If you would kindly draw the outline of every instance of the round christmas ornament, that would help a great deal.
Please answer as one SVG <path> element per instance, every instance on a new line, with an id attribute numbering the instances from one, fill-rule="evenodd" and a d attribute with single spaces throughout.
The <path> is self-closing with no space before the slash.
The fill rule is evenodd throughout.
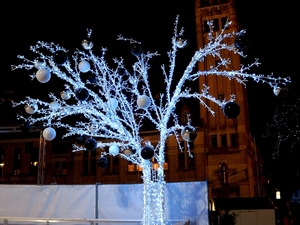
<path id="1" fill-rule="evenodd" d="M 115 145 L 113 145 L 109 147 L 109 154 L 112 154 L 110 155 L 115 156 L 119 154 L 119 147 Z"/>
<path id="2" fill-rule="evenodd" d="M 48 141 L 52 141 L 56 136 L 56 132 L 55 129 L 52 128 L 52 127 L 48 127 L 44 129 L 42 134 L 43 134 L 44 139 Z"/>
<path id="3" fill-rule="evenodd" d="M 181 135 L 182 137 L 185 141 L 190 142 L 194 140 L 195 140 L 195 139 L 197 136 L 197 132 L 195 128 L 189 125 L 187 126 L 183 129 L 182 128 Z"/>
<path id="4" fill-rule="evenodd" d="M 49 81 L 51 77 L 51 73 L 50 73 L 49 69 L 45 68 L 40 68 L 36 73 L 36 79 L 41 83 L 45 83 Z"/>
<path id="5" fill-rule="evenodd" d="M 31 114 L 35 114 L 33 113 L 37 112 L 38 108 L 38 105 L 34 103 L 30 103 L 30 104 L 25 105 L 25 108 L 24 106 L 26 113 Z"/>
<path id="6" fill-rule="evenodd" d="M 66 90 L 61 92 L 60 91 L 60 95 L 63 100 L 67 100 L 71 98 L 71 94 L 70 91 Z"/>
<path id="7" fill-rule="evenodd" d="M 97 147 L 97 141 L 93 138 L 87 138 L 84 143 L 86 149 L 90 151 L 94 151 Z"/>
<path id="8" fill-rule="evenodd" d="M 228 118 L 233 119 L 237 117 L 240 113 L 240 107 L 236 102 L 232 101 L 228 102 L 223 106 L 223 114 Z"/>
<path id="9" fill-rule="evenodd" d="M 59 51 L 56 51 L 53 57 L 53 61 L 58 65 L 62 65 L 67 62 L 68 58 L 68 57 L 67 53 L 62 50 L 57 50 Z"/>
<path id="10" fill-rule="evenodd" d="M 235 39 L 234 43 L 237 49 L 238 48 L 240 50 L 244 50 L 249 46 L 249 42 L 248 38 L 245 33 L 241 33 L 237 35 Z"/>
<path id="11" fill-rule="evenodd" d="M 146 160 L 147 160 L 151 159 L 154 155 L 154 150 L 153 148 L 149 146 L 146 146 L 142 148 L 141 153 L 141 157 Z"/>
<path id="12" fill-rule="evenodd" d="M 134 42 L 131 46 L 131 53 L 135 56 L 139 56 L 142 52 L 141 44 L 135 43 Z"/>
<path id="13" fill-rule="evenodd" d="M 85 50 L 89 50 L 92 49 L 93 45 L 93 42 L 88 39 L 84 39 L 86 40 L 83 40 L 81 44 L 82 44 L 82 46 Z"/>
<path id="14" fill-rule="evenodd" d="M 117 73 L 121 76 L 125 75 L 126 71 L 124 68 L 120 67 L 118 67 L 117 72 Z"/>
<path id="15" fill-rule="evenodd" d="M 180 38 L 179 36 L 176 40 L 176 46 L 179 48 L 184 48 L 188 47 L 188 43 L 189 44 L 187 40 L 180 36 Z"/>
<path id="16" fill-rule="evenodd" d="M 84 60 L 85 61 L 81 61 L 78 65 L 78 68 L 80 72 L 85 73 L 89 71 L 90 69 L 90 63 L 89 62 Z"/>
<path id="17" fill-rule="evenodd" d="M 136 151 L 130 148 L 128 148 L 123 151 L 123 152 L 126 156 L 130 156 L 134 154 L 135 154 Z"/>
<path id="18" fill-rule="evenodd" d="M 75 142 L 80 145 L 81 145 L 85 143 L 84 137 L 82 135 L 78 135 L 77 137 L 76 135 Z"/>
<path id="19" fill-rule="evenodd" d="M 150 106 L 151 102 L 149 97 L 145 95 L 142 95 L 138 97 L 137 102 L 138 106 L 143 109 L 146 109 Z"/>
<path id="20" fill-rule="evenodd" d="M 87 81 L 91 84 L 96 84 L 97 83 L 97 79 L 96 76 L 92 75 L 93 76 L 88 77 Z"/>
<path id="21" fill-rule="evenodd" d="M 100 157 L 97 162 L 97 166 L 103 169 L 107 168 L 108 164 L 108 159 L 105 157 Z"/>
<path id="22" fill-rule="evenodd" d="M 61 105 L 57 102 L 51 102 L 50 105 L 50 109 L 54 111 L 58 111 L 60 109 Z"/>
<path id="23" fill-rule="evenodd" d="M 82 101 L 86 101 L 88 99 L 89 95 L 88 91 L 84 88 L 80 88 L 76 90 L 75 93 L 76 99 Z"/>
<path id="24" fill-rule="evenodd" d="M 287 95 L 288 89 L 284 87 L 282 87 L 276 86 L 275 88 L 274 86 L 273 92 L 276 96 L 281 97 L 285 97 Z"/>
<path id="25" fill-rule="evenodd" d="M 20 127 L 20 130 L 25 133 L 29 131 L 31 126 L 30 125 L 28 122 L 24 122 Z"/>

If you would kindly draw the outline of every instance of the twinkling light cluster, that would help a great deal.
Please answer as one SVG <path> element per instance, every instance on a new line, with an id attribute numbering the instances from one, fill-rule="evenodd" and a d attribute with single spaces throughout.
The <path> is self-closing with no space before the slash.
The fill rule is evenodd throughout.
<path id="1" fill-rule="evenodd" d="M 260 75 L 249 73 L 250 68 L 259 64 L 257 60 L 252 64 L 243 66 L 238 70 L 220 70 L 220 67 L 225 68 L 231 63 L 230 59 L 221 56 L 221 51 L 229 51 L 244 57 L 240 41 L 245 33 L 244 31 L 229 33 L 226 29 L 231 23 L 226 24 L 221 33 L 213 33 L 212 22 L 207 22 L 211 28 L 208 36 L 209 42 L 205 47 L 197 50 L 179 79 L 174 78 L 176 54 L 189 43 L 183 37 L 183 29 L 178 30 L 178 16 L 175 23 L 172 41 L 172 49 L 168 52 L 169 62 L 168 70 L 164 64 L 162 70 L 165 86 L 164 92 L 160 94 L 158 101 L 153 97 L 148 76 L 151 58 L 156 57 L 158 53 L 144 52 L 141 47 L 141 43 L 121 35 L 116 39 L 131 45 L 131 52 L 136 58 L 131 73 L 126 67 L 123 58 L 115 58 L 113 67 L 109 66 L 105 58 L 106 48 L 102 48 L 100 56 L 93 53 L 93 42 L 89 39 L 92 32 L 88 29 L 88 36 L 82 43 L 82 50 L 76 50 L 71 57 L 66 49 L 54 43 L 47 43 L 40 41 L 29 49 L 38 55 L 33 61 L 22 56 L 18 56 L 24 63 L 12 67 L 12 69 L 24 69 L 35 72 L 30 76 L 42 83 L 48 82 L 52 76 L 57 76 L 66 84 L 60 94 L 50 93 L 48 101 L 27 97 L 24 101 L 12 103 L 15 107 L 24 106 L 28 116 L 19 115 L 20 119 L 30 124 L 43 123 L 44 129 L 43 135 L 46 140 L 53 140 L 56 133 L 55 129 L 63 127 L 66 132 L 63 137 L 74 136 L 84 138 L 73 145 L 74 151 L 102 149 L 98 164 L 101 168 L 107 166 L 106 155 L 119 156 L 143 168 L 144 195 L 143 224 L 165 224 L 164 203 L 164 182 L 165 142 L 169 136 L 174 135 L 178 141 L 180 133 L 185 141 L 195 137 L 194 130 L 189 123 L 188 126 L 179 124 L 175 110 L 176 105 L 181 99 L 188 98 L 198 99 L 200 104 L 205 107 L 214 115 L 214 111 L 205 104 L 206 100 L 210 100 L 222 108 L 225 115 L 234 107 L 235 111 L 228 114 L 229 118 L 236 117 L 239 112 L 239 107 L 230 105 L 235 103 L 233 94 L 229 100 L 221 100 L 209 94 L 209 87 L 205 86 L 198 92 L 192 92 L 191 89 L 185 87 L 187 81 L 195 81 L 201 76 L 223 76 L 229 79 L 233 79 L 240 83 L 245 84 L 246 79 L 252 79 L 258 82 L 267 83 L 272 89 L 276 88 L 278 83 L 284 83 L 289 82 L 289 78 L 275 78 L 271 75 Z M 159 142 L 155 145 L 148 140 L 144 140 L 139 133 L 145 119 L 149 120 L 159 132 Z M 217 57 L 220 63 L 204 71 L 195 71 L 198 62 L 209 56 Z M 73 123 L 64 122 L 66 118 L 74 116 L 78 119 Z M 153 157 L 158 164 L 158 168 L 153 171 L 152 162 Z M 236 43 L 230 44 L 225 40 L 236 38 Z M 89 78 L 85 81 L 82 74 L 89 74 Z M 168 121 L 173 121 L 172 126 Z"/>
<path id="2" fill-rule="evenodd" d="M 300 99 L 297 99 L 294 103 L 289 103 L 283 99 L 280 106 L 276 108 L 273 116 L 271 121 L 267 125 L 267 130 L 266 137 L 273 137 L 276 141 L 275 150 L 273 154 L 274 159 L 280 155 L 280 149 L 284 143 L 288 143 L 288 145 L 285 145 L 285 148 L 289 147 L 291 151 L 292 150 L 298 151 L 299 150 L 294 148 L 299 144 L 300 140 L 300 117 L 299 119 L 300 111 Z M 284 149 L 285 151 L 288 149 Z"/>

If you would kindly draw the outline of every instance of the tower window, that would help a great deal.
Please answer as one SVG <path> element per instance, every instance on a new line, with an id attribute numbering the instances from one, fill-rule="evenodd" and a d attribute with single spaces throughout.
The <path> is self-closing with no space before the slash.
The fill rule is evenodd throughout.
<path id="1" fill-rule="evenodd" d="M 227 17 L 222 17 L 221 20 L 221 25 L 222 29 L 223 29 L 227 21 Z"/>
<path id="2" fill-rule="evenodd" d="M 231 146 L 237 146 L 238 145 L 237 142 L 237 134 L 231 134 L 230 137 L 231 141 L 230 139 L 231 143 Z"/>
<path id="3" fill-rule="evenodd" d="M 185 125 L 186 123 L 187 125 L 188 121 L 189 114 L 187 110 L 183 110 L 181 116 L 181 124 Z"/>
<path id="4" fill-rule="evenodd" d="M 204 22 L 204 32 L 210 32 L 210 29 L 208 23 L 207 25 L 208 20 L 211 20 L 212 21 L 213 31 L 219 31 L 219 19 L 217 18 L 213 19 L 206 19 Z"/>
<path id="5" fill-rule="evenodd" d="M 218 147 L 217 142 L 217 136 L 216 135 L 212 135 L 211 138 L 211 147 L 213 148 L 217 148 Z"/>
<path id="6" fill-rule="evenodd" d="M 213 25 L 213 31 L 220 31 L 218 30 L 223 29 L 227 21 L 227 17 L 221 17 L 223 18 L 208 19 L 210 18 L 205 19 L 204 22 L 203 26 L 204 28 L 204 32 L 208 33 L 209 31 L 210 33 L 209 25 L 207 23 L 208 20 L 212 21 Z"/>
<path id="7" fill-rule="evenodd" d="M 187 143 L 187 144 L 190 150 L 194 150 L 194 142 L 192 141 L 188 142 Z"/>
<path id="8" fill-rule="evenodd" d="M 201 5 L 202 7 L 209 6 L 210 5 L 209 0 L 201 0 Z"/>
<path id="9" fill-rule="evenodd" d="M 225 134 L 226 135 L 221 135 L 221 146 L 223 147 L 227 147 L 227 135 Z"/>
<path id="10" fill-rule="evenodd" d="M 219 94 L 218 96 L 218 100 L 223 101 L 225 99 L 224 94 Z"/>

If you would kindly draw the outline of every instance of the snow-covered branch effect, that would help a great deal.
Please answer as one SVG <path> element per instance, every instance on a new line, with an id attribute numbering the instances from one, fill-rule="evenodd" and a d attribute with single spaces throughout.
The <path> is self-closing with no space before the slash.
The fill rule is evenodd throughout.
<path id="1" fill-rule="evenodd" d="M 258 61 L 235 70 L 223 70 L 219 68 L 228 68 L 231 63 L 230 59 L 222 58 L 221 51 L 228 51 L 244 57 L 243 52 L 234 44 L 226 44 L 227 39 L 238 38 L 243 35 L 245 31 L 228 33 L 225 28 L 231 24 L 227 22 L 221 33 L 215 34 L 212 28 L 212 22 L 208 22 L 211 30 L 208 36 L 208 44 L 195 52 L 180 78 L 175 80 L 176 57 L 181 48 L 187 47 L 187 40 L 183 38 L 184 29 L 178 29 L 178 16 L 175 22 L 173 37 L 171 41 L 172 47 L 168 54 L 169 60 L 169 66 L 162 65 L 162 74 L 166 88 L 159 96 L 159 100 L 154 97 L 148 75 L 151 59 L 159 53 L 144 52 L 141 47 L 141 42 L 119 35 L 117 40 L 131 45 L 131 53 L 137 58 L 131 68 L 127 68 L 124 58 L 113 58 L 114 66 L 109 66 L 105 57 L 107 49 L 102 47 L 100 57 L 93 52 L 93 44 L 89 39 L 93 31 L 88 30 L 87 38 L 82 43 L 83 50 L 77 49 L 70 58 L 70 52 L 58 45 L 40 41 L 29 49 L 38 56 L 33 60 L 26 59 L 23 55 L 18 57 L 24 62 L 11 69 L 24 69 L 36 73 L 30 76 L 42 83 L 48 82 L 53 75 L 59 78 L 66 84 L 60 94 L 50 93 L 48 101 L 27 97 L 24 101 L 12 103 L 14 107 L 25 106 L 25 110 L 29 116 L 19 115 L 19 119 L 23 120 L 31 125 L 38 122 L 43 123 L 45 128 L 43 132 L 45 139 L 51 141 L 55 136 L 55 128 L 63 128 L 66 132 L 64 137 L 73 136 L 85 137 L 85 141 L 80 144 L 74 144 L 74 151 L 102 149 L 108 148 L 108 152 L 103 150 L 99 159 L 100 165 L 106 167 L 105 155 L 119 156 L 143 168 L 143 177 L 146 188 L 144 194 L 145 202 L 143 214 L 144 224 L 164 224 L 163 192 L 164 180 L 164 172 L 163 167 L 165 160 L 164 154 L 166 139 L 173 134 L 179 142 L 179 132 L 184 140 L 191 141 L 195 136 L 195 130 L 190 124 L 186 125 L 180 124 L 175 111 L 177 103 L 183 98 L 193 98 L 198 100 L 201 105 L 209 110 L 213 115 L 214 111 L 206 104 L 206 99 L 223 108 L 230 104 L 234 104 L 234 92 L 229 100 L 220 100 L 209 93 L 209 87 L 205 86 L 198 92 L 194 92 L 190 89 L 185 87 L 188 81 L 195 81 L 201 76 L 223 76 L 243 84 L 249 79 L 268 84 L 272 88 L 276 88 L 279 83 L 284 84 L 289 82 L 289 78 L 276 78 L 271 75 L 258 75 L 249 72 L 252 67 L 259 65 Z M 157 145 L 148 140 L 144 140 L 140 132 L 145 119 L 149 120 L 159 132 L 159 141 Z M 212 56 L 218 59 L 220 63 L 207 70 L 195 72 L 198 63 L 204 60 L 207 56 Z M 155 158 L 159 165 L 157 170 L 153 171 L 149 159 Z M 91 75 L 87 80 L 83 79 L 83 73 Z M 156 204 L 157 209 L 153 211 L 150 206 Z M 68 120 L 68 117 L 75 118 L 75 122 Z M 155 180 L 152 176 L 155 171 Z"/>

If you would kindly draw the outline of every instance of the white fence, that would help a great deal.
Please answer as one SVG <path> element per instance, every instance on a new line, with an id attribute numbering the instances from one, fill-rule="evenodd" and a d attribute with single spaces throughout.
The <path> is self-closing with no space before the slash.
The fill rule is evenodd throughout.
<path id="1" fill-rule="evenodd" d="M 90 224 L 103 223 L 111 225 L 128 224 L 140 224 L 142 216 L 143 200 L 143 184 L 121 185 L 105 185 L 98 184 L 94 185 L 45 185 L 41 186 L 37 185 L 0 185 L 0 224 L 49 224 L 53 223 L 58 224 L 78 224 L 82 225 Z M 175 221 L 185 221 L 190 220 L 190 224 L 201 225 L 208 225 L 208 213 L 207 182 L 185 182 L 183 183 L 167 183 L 165 187 L 165 208 L 166 220 L 170 224 L 175 224 Z"/>

